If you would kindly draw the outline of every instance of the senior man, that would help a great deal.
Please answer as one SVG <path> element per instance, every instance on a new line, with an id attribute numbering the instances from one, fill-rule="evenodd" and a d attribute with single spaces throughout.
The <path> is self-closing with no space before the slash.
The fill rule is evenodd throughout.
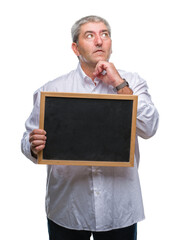
<path id="1" fill-rule="evenodd" d="M 134 167 L 129 167 L 125 168 L 117 167 L 79 166 L 73 166 L 47 165 L 47 181 L 46 210 L 48 222 L 48 227 L 50 240 L 84 240 L 89 239 L 92 234 L 95 240 L 121 240 L 133 240 L 137 239 L 137 222 L 144 220 L 144 212 L 141 192 L 138 173 L 139 157 L 138 136 L 145 138 L 150 138 L 155 134 L 158 124 L 158 113 L 151 99 L 146 82 L 138 74 L 117 70 L 113 64 L 109 61 L 112 51 L 111 29 L 107 21 L 101 17 L 93 16 L 87 16 L 77 21 L 72 28 L 72 48 L 79 60 L 77 69 L 52 81 L 48 82 L 34 93 L 34 106 L 31 114 L 26 123 L 26 131 L 23 136 L 22 143 L 22 152 L 31 160 L 36 164 L 38 152 L 44 149 L 46 144 L 46 132 L 39 127 L 40 91 L 46 91 L 109 94 L 131 94 L 138 95 L 138 103 L 136 129 L 135 158 Z"/>

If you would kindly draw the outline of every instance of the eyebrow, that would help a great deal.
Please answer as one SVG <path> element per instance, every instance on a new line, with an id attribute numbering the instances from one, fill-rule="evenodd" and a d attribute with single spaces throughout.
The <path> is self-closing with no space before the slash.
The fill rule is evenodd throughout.
<path id="1" fill-rule="evenodd" d="M 85 32 L 84 35 L 91 33 L 95 33 L 95 31 L 93 31 L 89 30 Z M 108 32 L 108 33 L 110 32 L 106 29 L 104 29 L 99 32 Z"/>
<path id="2" fill-rule="evenodd" d="M 94 31 L 87 31 L 83 34 L 85 35 L 89 33 L 94 33 Z"/>

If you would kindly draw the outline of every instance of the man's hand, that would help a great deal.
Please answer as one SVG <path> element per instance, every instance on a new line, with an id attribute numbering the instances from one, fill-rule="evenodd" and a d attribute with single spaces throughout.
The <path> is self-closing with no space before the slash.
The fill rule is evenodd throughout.
<path id="1" fill-rule="evenodd" d="M 98 77 L 100 79 L 105 83 L 114 87 L 115 87 L 124 82 L 124 81 L 121 77 L 114 65 L 115 64 L 104 61 L 99 61 L 96 66 L 95 69 L 94 74 L 93 72 L 94 77 Z"/>
<path id="2" fill-rule="evenodd" d="M 47 132 L 42 129 L 35 129 L 30 133 L 29 140 L 29 141 L 31 145 L 31 150 L 33 154 L 34 157 L 36 157 L 38 153 L 39 152 L 45 148 L 46 141 L 47 137 L 46 136 L 45 137 L 46 133 Z"/>
<path id="3" fill-rule="evenodd" d="M 104 61 L 99 61 L 96 66 L 95 69 L 94 74 L 93 72 L 94 77 L 98 77 L 100 79 L 105 83 L 109 85 L 113 85 L 111 86 L 116 87 L 125 81 L 121 78 L 121 77 L 114 65 L 115 64 Z M 121 94 L 127 94 L 132 95 L 133 93 L 132 89 L 131 89 L 127 86 L 126 85 L 125 87 L 121 89 L 116 93 Z"/>

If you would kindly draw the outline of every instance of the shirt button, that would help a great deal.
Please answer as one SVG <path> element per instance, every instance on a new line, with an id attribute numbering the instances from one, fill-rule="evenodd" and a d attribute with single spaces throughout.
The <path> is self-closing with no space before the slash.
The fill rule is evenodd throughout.
<path id="1" fill-rule="evenodd" d="M 95 194 L 96 192 L 96 195 L 98 195 L 100 194 L 100 192 L 96 190 Z"/>

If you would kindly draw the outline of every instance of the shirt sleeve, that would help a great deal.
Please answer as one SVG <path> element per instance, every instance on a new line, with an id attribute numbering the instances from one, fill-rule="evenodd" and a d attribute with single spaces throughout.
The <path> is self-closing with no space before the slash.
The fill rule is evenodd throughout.
<path id="1" fill-rule="evenodd" d="M 23 135 L 23 137 L 21 141 L 21 150 L 24 155 L 33 162 L 36 163 L 37 163 L 37 159 L 32 156 L 31 153 L 29 139 L 29 135 L 32 130 L 40 128 L 39 127 L 39 121 L 40 103 L 40 92 L 39 90 L 35 92 L 33 98 L 33 109 L 28 119 L 26 120 L 25 125 L 26 130 Z"/>
<path id="2" fill-rule="evenodd" d="M 138 105 L 137 112 L 136 131 L 137 135 L 145 139 L 147 139 L 151 137 L 156 133 L 158 126 L 159 119 L 159 115 L 157 110 L 151 99 L 151 97 L 148 91 L 148 87 L 146 81 L 141 78 L 140 78 L 138 74 L 135 75 L 133 90 L 134 94 L 134 95 L 138 95 Z"/>

